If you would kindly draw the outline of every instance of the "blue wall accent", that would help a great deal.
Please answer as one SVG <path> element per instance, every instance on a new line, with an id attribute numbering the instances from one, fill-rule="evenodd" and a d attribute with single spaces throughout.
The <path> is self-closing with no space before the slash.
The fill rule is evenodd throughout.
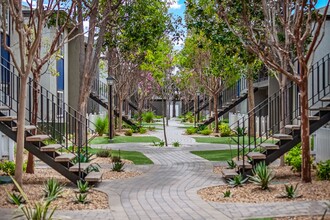
<path id="1" fill-rule="evenodd" d="M 64 59 L 62 58 L 57 61 L 57 71 L 59 74 L 59 76 L 57 78 L 57 91 L 64 91 Z"/>
<path id="2" fill-rule="evenodd" d="M 10 81 L 9 77 L 10 63 L 10 56 L 9 52 L 5 50 L 2 44 L 3 34 L 2 32 L 0 37 L 1 45 L 1 83 L 9 82 Z M 10 38 L 8 35 L 6 38 L 7 44 L 11 45 L 10 44 Z"/>

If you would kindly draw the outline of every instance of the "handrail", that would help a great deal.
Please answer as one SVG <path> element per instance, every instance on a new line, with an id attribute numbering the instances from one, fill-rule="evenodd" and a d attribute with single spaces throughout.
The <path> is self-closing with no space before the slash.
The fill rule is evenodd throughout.
<path id="1" fill-rule="evenodd" d="M 244 168 L 245 159 L 244 155 L 248 152 L 256 150 L 261 150 L 260 144 L 265 142 L 271 138 L 273 134 L 283 131 L 286 125 L 295 121 L 297 121 L 300 116 L 299 94 L 299 90 L 296 85 L 290 83 L 281 90 L 278 91 L 263 101 L 253 109 L 247 113 L 247 117 L 243 117 L 229 126 L 239 128 L 242 132 L 237 132 L 237 135 L 231 139 L 237 144 L 237 159 L 242 158 Z M 311 66 L 309 79 L 311 83 L 309 86 L 309 95 L 308 102 L 309 108 L 315 107 L 321 105 L 320 99 L 330 94 L 330 54 L 328 54 Z M 268 120 L 265 121 L 265 131 L 261 130 L 262 121 L 261 116 L 264 116 L 268 114 Z M 250 136 L 251 123 L 253 123 L 254 129 L 253 137 Z M 284 104 L 291 99 L 291 105 L 287 106 Z M 258 124 L 259 131 L 255 130 Z M 283 109 L 283 115 L 281 115 L 281 109 Z M 248 136 L 246 138 L 245 136 L 247 132 Z M 272 115 L 268 113 L 272 111 Z"/>

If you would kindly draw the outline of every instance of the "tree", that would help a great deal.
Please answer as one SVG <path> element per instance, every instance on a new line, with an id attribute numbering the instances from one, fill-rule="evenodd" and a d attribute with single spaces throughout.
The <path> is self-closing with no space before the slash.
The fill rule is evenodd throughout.
<path id="1" fill-rule="evenodd" d="M 8 51 L 20 77 L 20 89 L 18 109 L 17 134 L 16 169 L 15 170 L 15 179 L 20 186 L 22 186 L 23 160 L 23 152 L 25 140 L 24 141 L 25 127 L 24 129 L 25 121 L 26 93 L 28 79 L 33 69 L 40 69 L 51 57 L 60 47 L 65 42 L 60 40 L 60 36 L 71 20 L 72 13 L 75 6 L 75 2 L 67 2 L 59 0 L 53 1 L 41 1 L 27 3 L 28 5 L 27 10 L 29 10 L 29 17 L 27 20 L 23 15 L 23 10 L 22 1 L 11 1 L 5 0 L 1 2 L 3 15 L 9 12 L 12 20 L 14 29 L 18 36 L 18 44 L 10 47 L 5 40 L 3 42 L 4 48 Z M 58 26 L 54 37 L 51 41 L 49 50 L 44 54 L 41 57 L 37 56 L 40 44 L 43 34 L 43 29 L 50 20 L 55 21 Z M 6 16 L 3 16 L 2 19 L 1 23 L 4 36 L 6 36 L 7 25 Z M 67 12 L 64 16 L 60 16 L 61 11 L 63 8 Z M 15 54 L 14 50 L 18 50 L 18 55 Z M 61 22 L 58 21 L 61 17 Z M 31 3 L 37 3 L 34 5 Z"/>
<path id="2" fill-rule="evenodd" d="M 227 24 L 230 29 L 240 40 L 244 46 L 254 53 L 270 68 L 276 71 L 282 76 L 286 77 L 298 86 L 300 93 L 301 134 L 302 146 L 302 182 L 311 182 L 310 148 L 309 143 L 309 131 L 310 129 L 308 115 L 308 78 L 310 71 L 310 66 L 313 60 L 313 55 L 322 38 L 322 27 L 326 18 L 329 5 L 329 0 L 322 13 L 316 9 L 316 1 L 299 0 L 295 1 L 272 1 L 268 0 L 252 1 L 242 1 L 236 2 L 224 0 L 217 0 L 217 6 L 219 15 Z M 282 65 L 278 61 L 283 59 Z"/>

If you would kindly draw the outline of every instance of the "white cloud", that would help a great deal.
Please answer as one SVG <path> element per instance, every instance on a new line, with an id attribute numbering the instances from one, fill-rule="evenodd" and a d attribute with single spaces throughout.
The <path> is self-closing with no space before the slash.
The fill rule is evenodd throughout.
<path id="1" fill-rule="evenodd" d="M 183 6 L 182 5 L 178 3 L 178 0 L 172 0 L 170 3 L 170 8 L 173 9 L 179 9 Z"/>

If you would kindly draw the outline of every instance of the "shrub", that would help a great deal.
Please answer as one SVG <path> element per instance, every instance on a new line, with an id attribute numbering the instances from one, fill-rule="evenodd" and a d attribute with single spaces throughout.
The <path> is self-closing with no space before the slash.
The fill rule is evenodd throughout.
<path id="1" fill-rule="evenodd" d="M 161 147 L 164 147 L 165 145 L 165 141 L 161 140 L 159 143 L 160 148 Z"/>
<path id="2" fill-rule="evenodd" d="M 148 129 L 150 131 L 155 131 L 157 129 L 153 126 L 149 126 Z"/>
<path id="3" fill-rule="evenodd" d="M 318 163 L 317 166 L 317 175 L 318 179 L 323 180 L 330 180 L 330 160 L 326 160 L 328 161 Z"/>
<path id="4" fill-rule="evenodd" d="M 6 175 L 13 176 L 15 175 L 15 171 L 16 165 L 14 161 L 10 161 L 6 160 L 2 162 L 0 162 L 0 170 L 2 170 Z M 26 160 L 23 164 L 23 170 L 25 173 L 27 166 L 27 162 Z"/>
<path id="5" fill-rule="evenodd" d="M 76 203 L 86 204 L 88 202 L 87 199 L 87 194 L 85 193 L 80 193 L 75 195 L 76 199 Z"/>
<path id="6" fill-rule="evenodd" d="M 245 134 L 245 128 L 237 127 L 236 129 L 237 135 L 242 136 L 246 135 Z"/>
<path id="7" fill-rule="evenodd" d="M 240 174 L 236 176 L 232 179 L 229 179 L 228 184 L 232 186 L 232 187 L 241 186 L 249 179 L 247 178 L 243 179 L 243 176 Z"/>
<path id="8" fill-rule="evenodd" d="M 140 127 L 139 130 L 140 135 L 141 134 L 145 134 L 147 131 L 147 129 L 143 127 Z"/>
<path id="9" fill-rule="evenodd" d="M 182 122 L 186 122 L 193 123 L 194 119 L 194 116 L 192 112 L 187 112 L 184 116 L 182 120 Z"/>
<path id="10" fill-rule="evenodd" d="M 221 137 L 227 137 L 231 135 L 231 130 L 228 124 L 224 123 L 223 123 L 219 125 L 219 129 Z"/>
<path id="11" fill-rule="evenodd" d="M 106 150 L 101 150 L 96 153 L 96 156 L 99 157 L 111 157 L 111 150 L 108 150 L 104 149 Z"/>
<path id="12" fill-rule="evenodd" d="M 8 196 L 8 202 L 12 204 L 14 204 L 20 206 L 20 205 L 25 203 L 26 202 L 23 196 L 19 193 L 13 192 L 11 193 L 7 192 Z"/>
<path id="13" fill-rule="evenodd" d="M 126 136 L 132 136 L 133 134 L 133 130 L 131 129 L 127 130 L 126 130 L 124 134 Z"/>
<path id="14" fill-rule="evenodd" d="M 197 133 L 197 128 L 193 127 L 189 127 L 188 129 L 187 127 L 186 134 L 191 135 Z"/>
<path id="15" fill-rule="evenodd" d="M 301 144 L 299 144 L 294 147 L 286 154 L 284 158 L 285 158 L 285 163 L 286 163 L 291 166 L 292 166 L 292 170 L 295 171 L 300 172 L 301 170 L 302 157 L 301 154 Z"/>
<path id="16" fill-rule="evenodd" d="M 176 141 L 171 144 L 175 147 L 179 147 L 180 146 L 180 142 L 178 141 Z"/>
<path id="17" fill-rule="evenodd" d="M 43 189 L 45 193 L 45 197 L 49 200 L 51 201 L 54 200 L 62 194 L 64 189 L 63 187 L 56 179 L 52 178 L 48 180 L 47 181 L 45 185 L 44 183 L 44 189 Z"/>
<path id="18" fill-rule="evenodd" d="M 77 180 L 77 186 L 80 193 L 86 193 L 88 192 L 90 188 L 88 184 L 88 182 L 83 183 L 80 179 L 78 182 Z"/>
<path id="19" fill-rule="evenodd" d="M 231 191 L 229 190 L 225 190 L 227 191 L 223 192 L 223 197 L 226 198 L 231 197 Z"/>
<path id="20" fill-rule="evenodd" d="M 145 121 L 147 123 L 152 123 L 154 120 L 155 116 L 154 112 L 150 111 L 148 111 L 143 113 L 142 112 L 142 117 L 143 121 Z"/>
<path id="21" fill-rule="evenodd" d="M 237 165 L 236 165 L 235 161 L 231 160 L 229 160 L 228 162 L 227 160 L 228 168 L 231 169 L 235 169 Z"/>
<path id="22" fill-rule="evenodd" d="M 95 131 L 97 132 L 99 136 L 103 136 L 103 134 L 107 133 L 108 125 L 108 119 L 107 117 L 101 118 L 103 117 L 97 117 L 95 123 Z"/>
<path id="23" fill-rule="evenodd" d="M 250 177 L 250 181 L 258 185 L 260 185 L 262 190 L 268 189 L 268 187 L 270 183 L 273 179 L 274 177 L 273 173 L 267 166 L 264 161 L 256 165 L 252 171 L 253 172 L 253 176 L 248 176 Z"/>
<path id="24" fill-rule="evenodd" d="M 203 135 L 210 135 L 212 132 L 213 131 L 209 129 L 205 129 L 199 132 Z"/>

